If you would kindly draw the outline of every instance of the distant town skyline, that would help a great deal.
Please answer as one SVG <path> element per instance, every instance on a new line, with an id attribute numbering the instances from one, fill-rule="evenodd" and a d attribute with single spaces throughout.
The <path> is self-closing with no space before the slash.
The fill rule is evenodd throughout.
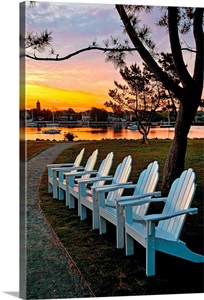
<path id="1" fill-rule="evenodd" d="M 96 105 L 97 106 L 93 106 L 88 108 L 82 108 L 82 111 L 77 111 L 71 107 L 67 107 L 60 109 L 59 109 L 56 107 L 55 106 L 46 108 L 42 105 L 45 104 L 38 99 L 34 105 L 33 107 L 29 108 L 25 108 L 26 111 L 31 111 L 29 112 L 36 110 L 36 111 L 40 111 L 47 110 L 52 112 L 61 111 L 66 111 L 70 109 L 72 109 L 74 112 L 79 113 L 90 111 L 92 108 L 101 109 L 101 108 L 100 108 Z M 102 109 L 106 110 L 108 112 L 112 112 L 112 108 L 110 111 L 107 107 L 103 107 Z"/>
<path id="2" fill-rule="evenodd" d="M 105 63 L 105 54 L 100 51 L 91 50 L 83 53 L 61 62 L 37 61 L 26 58 L 26 76 L 25 80 L 26 92 L 26 108 L 31 109 L 39 99 L 45 109 L 52 109 L 53 106 L 60 110 L 68 108 L 72 108 L 77 112 L 89 109 L 94 106 L 100 108 L 105 108 L 104 103 L 109 100 L 108 91 L 114 88 L 114 80 L 122 82 L 119 70 L 115 69 L 112 63 Z M 55 51 L 61 57 L 80 49 L 88 46 L 94 41 L 101 45 L 103 41 L 111 37 L 119 37 L 124 40 L 122 23 L 117 12 L 112 4 L 60 2 L 37 2 L 35 7 L 26 6 L 26 32 L 30 32 L 39 33 L 46 29 L 52 32 L 53 39 L 52 44 Z M 142 20 L 151 26 L 153 39 L 157 42 L 158 49 L 165 52 L 169 51 L 169 46 L 166 29 L 154 26 L 155 18 L 159 15 L 156 9 L 153 14 L 142 14 Z M 128 65 L 135 62 L 141 64 L 141 59 L 136 52 L 131 55 L 127 55 L 127 59 Z M 193 58 L 193 53 L 186 53 L 186 61 L 191 71 Z M 52 56 L 47 52 L 40 53 L 36 52 L 36 56 L 43 57 Z M 135 4 L 140 3 L 137 0 Z"/>

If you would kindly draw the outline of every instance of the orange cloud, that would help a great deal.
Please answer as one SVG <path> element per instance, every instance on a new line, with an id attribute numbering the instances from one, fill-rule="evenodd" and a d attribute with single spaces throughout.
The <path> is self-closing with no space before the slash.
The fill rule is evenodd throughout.
<path id="1" fill-rule="evenodd" d="M 108 100 L 110 96 L 103 94 L 96 94 L 88 92 L 77 91 L 73 91 L 56 88 L 35 84 L 26 84 L 25 92 L 26 96 L 26 108 L 29 109 L 36 107 L 36 103 L 39 99 L 42 109 L 66 109 L 71 108 L 78 112 L 86 110 L 92 107 L 102 108 L 106 108 L 103 103 Z"/>

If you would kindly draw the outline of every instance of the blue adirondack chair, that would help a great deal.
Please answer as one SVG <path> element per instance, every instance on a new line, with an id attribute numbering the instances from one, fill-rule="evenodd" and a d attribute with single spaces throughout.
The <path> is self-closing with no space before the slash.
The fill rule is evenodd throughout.
<path id="1" fill-rule="evenodd" d="M 115 198 L 108 195 L 105 197 L 105 193 L 109 192 L 111 185 L 109 187 L 104 186 L 104 189 L 97 188 L 99 207 L 99 222 L 100 234 L 105 233 L 107 229 L 106 228 L 106 221 L 110 222 L 116 226 L 116 238 L 117 248 L 124 248 L 124 212 L 118 204 L 118 196 L 119 195 L 115 194 Z M 117 189 L 122 188 L 134 188 L 134 192 L 132 196 L 125 196 L 119 197 L 120 201 L 129 201 L 133 198 L 137 197 L 139 199 L 145 197 L 159 196 L 162 192 L 155 192 L 159 177 L 159 166 L 157 161 L 153 161 L 155 162 L 150 163 L 146 169 L 142 171 L 140 175 L 137 183 L 130 186 L 126 186 L 114 187 L 114 189 L 117 193 Z M 140 219 L 146 214 L 149 207 L 149 203 L 146 203 L 138 207 L 133 207 L 134 218 Z"/>
<path id="2" fill-rule="evenodd" d="M 103 183 L 105 180 L 106 184 L 109 180 L 111 183 L 110 185 L 98 185 L 98 182 L 92 185 L 91 189 L 91 193 L 87 193 L 85 188 L 86 184 L 90 182 L 89 180 L 80 180 L 79 183 L 80 191 L 79 206 L 79 210 L 78 212 L 80 216 L 80 219 L 83 220 L 87 217 L 87 209 L 91 210 L 92 212 L 92 228 L 95 229 L 99 228 L 99 215 L 98 211 L 99 211 L 97 195 L 96 192 L 97 188 L 104 189 L 106 190 L 107 186 L 111 189 L 110 187 L 114 187 L 118 186 L 117 191 L 116 190 L 109 193 L 109 198 L 113 198 L 117 195 L 121 195 L 123 189 L 121 187 L 119 190 L 120 184 L 126 185 L 131 183 L 127 183 L 131 170 L 132 158 L 131 156 L 126 156 L 123 160 L 117 167 L 114 176 L 110 177 L 111 176 L 103 177 Z M 90 180 L 92 180 L 91 177 Z"/>
<path id="3" fill-rule="evenodd" d="M 60 174 L 58 184 L 58 190 L 59 188 L 58 195 L 58 199 L 61 200 L 65 199 L 66 201 L 66 206 L 69 206 L 69 208 L 72 208 L 72 206 L 70 202 L 70 196 L 69 189 L 70 187 L 73 188 L 75 184 L 75 179 L 76 177 L 84 179 L 86 179 L 90 177 L 92 173 L 96 163 L 98 155 L 98 149 L 96 149 L 89 157 L 85 166 L 81 171 L 71 172 L 61 171 Z M 70 176 L 74 174 L 75 175 L 74 177 Z"/>
<path id="4" fill-rule="evenodd" d="M 47 165 L 48 169 L 48 192 L 51 193 L 53 192 L 53 184 L 56 185 L 58 184 L 58 170 L 62 170 L 62 167 L 65 172 L 65 170 L 69 171 L 73 170 L 73 171 L 80 167 L 81 161 L 82 161 L 85 150 L 85 148 L 83 148 L 77 156 L 74 162 L 72 163 L 53 164 L 51 164 Z M 53 182 L 54 180 L 54 184 Z"/>
<path id="5" fill-rule="evenodd" d="M 101 163 L 99 167 L 98 171 L 94 170 L 79 172 L 67 174 L 67 190 L 68 194 L 66 198 L 69 199 L 66 201 L 68 201 L 67 205 L 71 208 L 75 208 L 75 200 L 79 201 L 78 202 L 78 214 L 80 217 L 80 193 L 84 192 L 88 195 L 92 194 L 91 193 L 91 187 L 94 186 L 101 186 L 105 183 L 104 177 L 105 179 L 108 175 L 112 165 L 114 153 L 110 152 Z M 92 177 L 87 178 L 87 174 L 91 175 Z M 87 186 L 87 185 L 92 185 L 88 187 Z"/>
<path id="6" fill-rule="evenodd" d="M 146 250 L 146 276 L 155 276 L 155 250 L 159 251 L 196 263 L 204 263 L 204 256 L 200 254 L 195 253 L 188 249 L 185 243 L 179 239 L 180 234 L 184 224 L 187 214 L 195 214 L 199 210 L 196 208 L 190 208 L 194 195 L 196 187 L 195 180 L 195 174 L 192 168 L 184 171 L 179 178 L 174 181 L 169 192 L 168 197 L 164 198 L 147 199 L 126 201 L 119 201 L 118 204 L 125 208 L 125 233 L 126 255 L 130 255 L 134 253 L 134 240 L 141 244 Z M 143 223 L 133 219 L 133 215 L 132 206 L 142 205 L 147 202 L 154 202 L 156 201 L 165 201 L 165 205 L 161 214 L 146 215 L 142 217 Z"/>

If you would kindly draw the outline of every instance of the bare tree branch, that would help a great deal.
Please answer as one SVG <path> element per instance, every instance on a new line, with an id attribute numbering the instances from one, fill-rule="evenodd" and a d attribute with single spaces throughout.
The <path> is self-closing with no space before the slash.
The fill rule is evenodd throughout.
<path id="1" fill-rule="evenodd" d="M 137 49 L 135 48 L 112 48 L 94 47 L 90 47 L 89 45 L 89 47 L 81 49 L 75 52 L 69 54 L 63 57 L 59 57 L 59 56 L 55 58 L 47 57 L 40 57 L 32 56 L 28 54 L 25 54 L 25 56 L 31 59 L 45 61 L 61 61 L 69 59 L 72 57 L 84 52 L 88 51 L 95 50 L 103 51 L 104 53 L 109 51 L 114 52 L 122 52 L 126 51 L 128 52 L 137 51 Z"/>
<path id="2" fill-rule="evenodd" d="M 187 51 L 195 53 L 197 53 L 197 51 L 190 48 L 181 48 L 182 51 Z"/>
<path id="3" fill-rule="evenodd" d="M 118 12 L 125 27 L 126 31 L 130 38 L 133 44 L 136 48 L 139 54 L 143 60 L 148 66 L 155 75 L 159 81 L 161 81 L 167 89 L 169 89 L 173 91 L 177 97 L 180 97 L 182 93 L 182 88 L 175 83 L 167 74 L 167 73 L 162 70 L 152 56 L 149 51 L 145 48 L 143 44 L 140 40 L 130 21 L 128 16 L 125 10 L 123 5 L 116 5 L 116 8 Z"/>

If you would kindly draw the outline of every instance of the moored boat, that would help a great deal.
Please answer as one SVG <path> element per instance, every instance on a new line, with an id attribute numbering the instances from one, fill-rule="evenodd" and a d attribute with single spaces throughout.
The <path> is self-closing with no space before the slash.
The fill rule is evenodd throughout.
<path id="1" fill-rule="evenodd" d="M 52 128 L 50 129 L 46 129 L 42 132 L 45 134 L 58 134 L 62 131 L 59 129 Z M 59 124 L 54 122 L 54 111 L 53 114 L 53 122 L 51 123 L 47 123 L 47 126 L 50 127 L 55 127 L 59 126 Z"/>
<path id="2" fill-rule="evenodd" d="M 38 127 L 37 122 L 32 121 L 28 122 L 30 121 L 26 122 L 26 127 L 37 127 L 37 125 Z"/>
<path id="3" fill-rule="evenodd" d="M 127 128 L 131 130 L 137 130 L 138 128 L 139 127 L 135 124 L 130 124 Z"/>
<path id="4" fill-rule="evenodd" d="M 57 123 L 46 123 L 46 126 L 49 127 L 56 127 L 60 125 Z"/>
<path id="5" fill-rule="evenodd" d="M 43 131 L 44 134 L 58 134 L 62 131 L 61 130 L 57 129 L 52 128 L 54 129 L 48 129 Z"/>

